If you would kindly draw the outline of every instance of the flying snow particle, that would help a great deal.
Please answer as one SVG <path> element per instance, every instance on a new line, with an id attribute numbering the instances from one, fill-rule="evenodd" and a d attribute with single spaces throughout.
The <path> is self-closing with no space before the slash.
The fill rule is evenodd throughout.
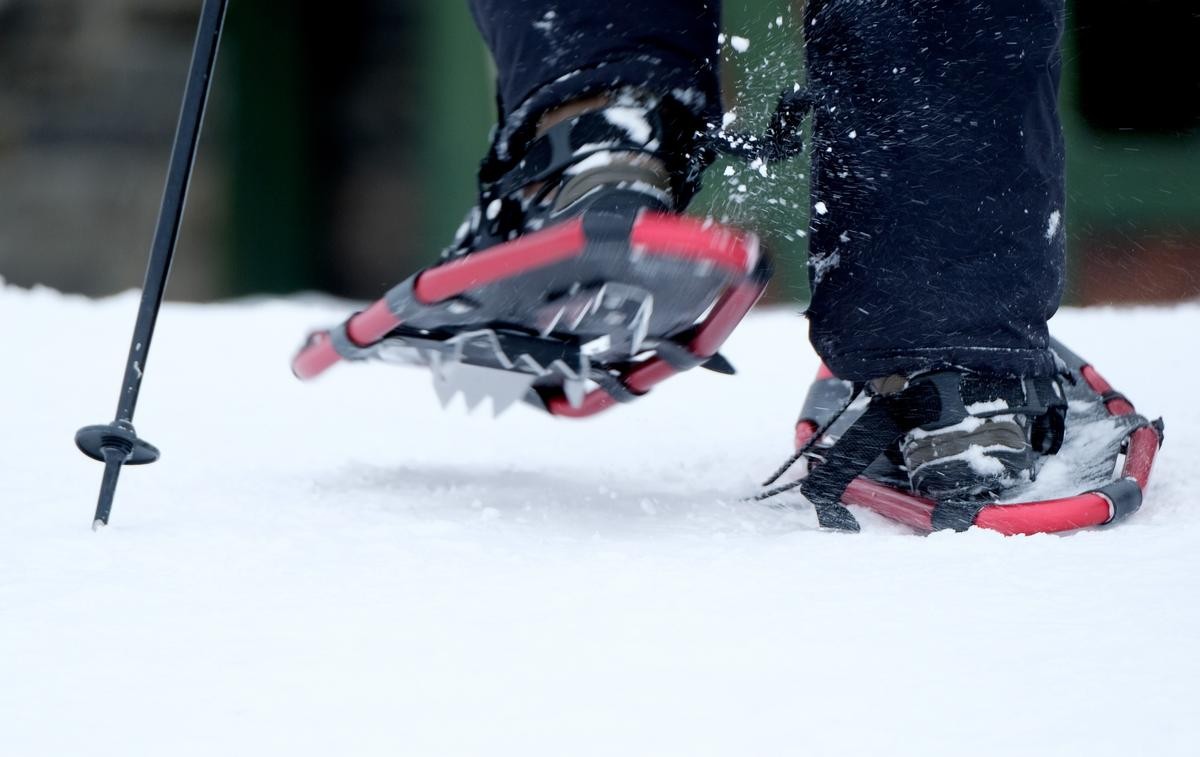
<path id="1" fill-rule="evenodd" d="M 777 16 L 775 20 L 775 24 L 779 27 L 782 28 L 783 24 L 783 17 L 781 16 Z"/>
<path id="2" fill-rule="evenodd" d="M 816 256 L 814 255 L 809 257 L 809 265 L 813 273 L 813 278 L 814 284 L 819 284 L 823 279 L 828 271 L 837 267 L 840 263 L 840 253 L 836 252 L 831 254 Z"/>
<path id="3" fill-rule="evenodd" d="M 551 10 L 545 13 L 541 20 L 533 23 L 533 26 L 546 34 L 551 34 L 554 30 L 557 13 Z"/>
<path id="4" fill-rule="evenodd" d="M 740 53 L 745 53 L 749 48 L 750 42 L 747 38 L 738 36 L 731 36 L 729 41 L 734 50 Z"/>
<path id="5" fill-rule="evenodd" d="M 652 128 L 640 109 L 629 107 L 612 107 L 604 110 L 604 117 L 611 124 L 623 129 L 632 140 L 643 145 L 650 141 L 652 134 Z"/>
<path id="6" fill-rule="evenodd" d="M 826 205 L 823 201 L 819 201 L 815 203 L 814 208 L 817 214 L 822 216 L 827 214 L 828 210 Z"/>
<path id="7" fill-rule="evenodd" d="M 1060 211 L 1056 210 L 1050 214 L 1048 221 L 1048 226 L 1045 235 L 1045 237 L 1048 241 L 1053 239 L 1059 228 L 1061 220 L 1061 215 Z"/>
<path id="8" fill-rule="evenodd" d="M 856 139 L 857 135 L 857 131 L 855 130 L 851 130 L 847 136 L 851 139 Z"/>
<path id="9" fill-rule="evenodd" d="M 734 176 L 736 172 L 733 166 L 727 166 L 724 171 L 724 176 L 729 177 Z"/>

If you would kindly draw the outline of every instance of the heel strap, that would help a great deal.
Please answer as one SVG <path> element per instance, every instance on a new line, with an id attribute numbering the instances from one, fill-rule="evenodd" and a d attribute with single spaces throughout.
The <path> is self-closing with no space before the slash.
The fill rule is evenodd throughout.
<path id="1" fill-rule="evenodd" d="M 493 150 L 480 166 L 480 193 L 486 201 L 507 197 L 532 184 L 557 178 L 571 167 L 595 155 L 613 152 L 653 155 L 663 161 L 672 180 L 672 192 L 685 203 L 696 190 L 688 185 L 689 169 L 684 156 L 697 152 L 687 148 L 696 141 L 696 133 L 687 134 L 687 129 L 669 129 L 663 104 L 649 107 L 635 105 L 613 104 L 597 110 L 580 114 L 555 125 L 528 143 L 516 162 L 499 160 Z"/>

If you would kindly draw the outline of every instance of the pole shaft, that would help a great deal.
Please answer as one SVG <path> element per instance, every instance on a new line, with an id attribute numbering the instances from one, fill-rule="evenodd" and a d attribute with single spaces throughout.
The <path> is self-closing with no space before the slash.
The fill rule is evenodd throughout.
<path id="1" fill-rule="evenodd" d="M 186 202 L 186 198 L 196 154 L 228 0 L 205 0 L 202 10 L 159 215 L 146 272 L 139 309 L 130 346 L 116 417 L 117 421 L 132 422 L 137 403 L 151 341 L 167 282 Z"/>
<path id="2" fill-rule="evenodd" d="M 120 473 L 126 459 L 126 453 L 116 448 L 105 448 L 104 452 L 105 460 L 105 467 L 93 522 L 93 530 L 107 525 L 110 517 Z"/>

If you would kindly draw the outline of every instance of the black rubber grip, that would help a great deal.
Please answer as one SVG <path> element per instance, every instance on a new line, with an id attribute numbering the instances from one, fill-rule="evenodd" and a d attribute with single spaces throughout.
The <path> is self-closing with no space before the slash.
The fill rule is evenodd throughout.
<path id="1" fill-rule="evenodd" d="M 1112 506 L 1112 516 L 1106 523 L 1112 523 L 1127 517 L 1139 509 L 1143 500 L 1143 493 L 1136 481 L 1130 478 L 1124 478 L 1093 491 L 1109 500 Z"/>

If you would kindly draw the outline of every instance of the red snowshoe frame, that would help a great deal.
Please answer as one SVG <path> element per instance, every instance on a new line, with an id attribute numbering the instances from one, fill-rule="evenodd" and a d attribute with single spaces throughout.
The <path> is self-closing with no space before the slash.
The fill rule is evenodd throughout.
<path id="1" fill-rule="evenodd" d="M 1009 535 L 1062 532 L 1108 524 L 1128 516 L 1140 508 L 1157 452 L 1161 444 L 1162 424 L 1156 423 L 1137 426 L 1125 441 L 1123 465 L 1119 476 L 1110 483 L 1095 490 L 1064 498 L 1008 504 L 984 504 L 976 510 L 969 524 Z M 843 504 L 863 507 L 922 532 L 931 532 L 937 529 L 938 503 L 861 475 L 852 482 L 842 497 Z M 1135 415 L 1134 406 L 1120 394 L 1091 366 L 1057 344 L 1056 348 L 1072 365 L 1067 366 L 1101 399 L 1110 417 Z M 796 427 L 797 450 L 819 429 L 815 420 L 802 417 Z M 837 378 L 823 364 L 816 375 L 816 381 Z"/>
<path id="2" fill-rule="evenodd" d="M 663 256 L 686 262 L 698 268 L 715 267 L 731 282 L 702 321 L 693 326 L 674 346 L 682 349 L 660 351 L 620 369 L 615 386 L 593 388 L 572 405 L 561 387 L 533 387 L 545 409 L 552 415 L 575 418 L 586 417 L 643 394 L 666 379 L 686 369 L 714 360 L 716 370 L 723 368 L 717 351 L 764 292 L 770 273 L 769 261 L 759 251 L 757 236 L 695 218 L 644 211 L 625 229 L 595 228 L 583 216 L 425 270 L 393 289 L 385 296 L 338 327 L 313 334 L 292 362 L 293 373 L 302 380 L 311 380 L 341 361 L 371 357 L 371 350 L 412 316 L 414 309 L 433 308 L 486 285 L 579 258 L 602 246 L 611 251 L 614 241 L 626 247 L 632 256 Z"/>

